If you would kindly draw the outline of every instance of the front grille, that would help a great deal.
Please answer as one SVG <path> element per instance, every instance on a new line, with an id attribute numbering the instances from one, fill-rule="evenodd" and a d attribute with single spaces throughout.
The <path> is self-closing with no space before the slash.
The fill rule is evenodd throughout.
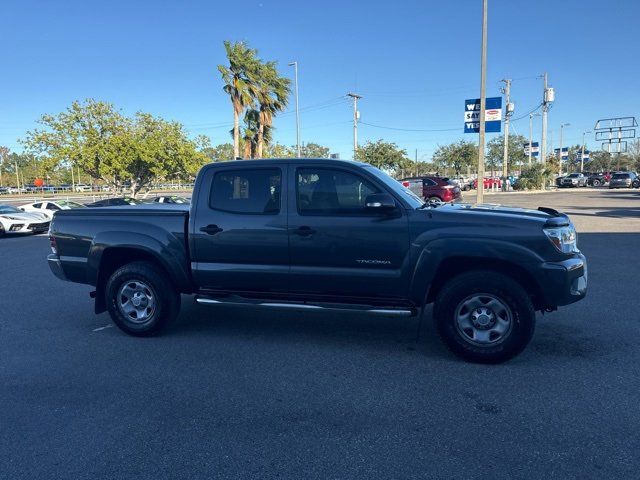
<path id="1" fill-rule="evenodd" d="M 40 223 L 34 223 L 29 225 L 28 229 L 35 232 L 36 231 L 44 231 L 48 230 L 49 226 L 49 222 L 44 222 Z"/>

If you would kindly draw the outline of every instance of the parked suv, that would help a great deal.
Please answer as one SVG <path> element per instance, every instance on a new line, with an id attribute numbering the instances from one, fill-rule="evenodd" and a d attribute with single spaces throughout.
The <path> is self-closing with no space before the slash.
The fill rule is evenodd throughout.
<path id="1" fill-rule="evenodd" d="M 457 202 L 462 200 L 461 190 L 458 183 L 446 177 L 432 176 L 425 176 L 421 177 L 416 177 L 406 178 L 401 180 L 401 184 L 418 196 L 428 201 Z"/>
<path id="2" fill-rule="evenodd" d="M 579 173 L 575 172 L 563 177 L 560 183 L 559 187 L 587 187 L 587 177 L 583 173 Z"/>
<path id="3" fill-rule="evenodd" d="M 636 180 L 637 176 L 634 172 L 618 172 L 613 174 L 609 183 L 609 189 L 622 188 L 633 188 L 633 182 Z"/>

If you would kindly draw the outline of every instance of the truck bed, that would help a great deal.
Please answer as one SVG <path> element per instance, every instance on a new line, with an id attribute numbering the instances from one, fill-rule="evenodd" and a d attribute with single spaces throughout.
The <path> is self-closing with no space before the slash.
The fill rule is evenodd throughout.
<path id="1" fill-rule="evenodd" d="M 121 247 L 134 245 L 166 259 L 167 263 L 181 269 L 184 277 L 190 278 L 187 234 L 189 207 L 184 205 L 153 205 L 123 206 L 65 210 L 57 212 L 51 224 L 50 233 L 54 237 L 62 272 L 67 280 L 93 285 L 97 285 L 99 265 L 103 253 L 114 246 Z"/>

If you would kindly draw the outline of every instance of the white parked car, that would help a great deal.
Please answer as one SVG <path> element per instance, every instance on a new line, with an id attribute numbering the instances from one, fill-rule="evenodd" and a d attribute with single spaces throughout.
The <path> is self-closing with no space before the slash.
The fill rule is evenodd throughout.
<path id="1" fill-rule="evenodd" d="M 45 201 L 28 204 L 21 206 L 18 208 L 26 212 L 39 212 L 45 214 L 51 221 L 55 212 L 61 210 L 65 210 L 77 208 L 86 208 L 85 205 L 76 202 L 64 200 L 57 201 Z"/>
<path id="2" fill-rule="evenodd" d="M 75 187 L 75 191 L 78 192 L 90 192 L 93 190 L 91 185 L 81 184 L 76 184 Z"/>
<path id="3" fill-rule="evenodd" d="M 25 212 L 15 207 L 8 205 L 0 205 L 0 236 L 7 234 L 30 233 L 43 233 L 48 230 L 50 222 L 48 216 L 40 212 Z"/>

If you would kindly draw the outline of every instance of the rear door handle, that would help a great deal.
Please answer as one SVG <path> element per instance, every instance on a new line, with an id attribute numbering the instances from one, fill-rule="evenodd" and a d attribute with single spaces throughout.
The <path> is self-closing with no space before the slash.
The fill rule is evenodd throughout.
<path id="1" fill-rule="evenodd" d="M 308 236 L 313 235 L 317 231 L 308 226 L 300 226 L 295 231 L 296 234 L 300 236 Z"/>
<path id="2" fill-rule="evenodd" d="M 209 224 L 211 225 L 204 226 L 200 228 L 200 231 L 206 233 L 210 235 L 214 235 L 218 233 L 223 231 L 223 229 L 214 224 Z"/>

